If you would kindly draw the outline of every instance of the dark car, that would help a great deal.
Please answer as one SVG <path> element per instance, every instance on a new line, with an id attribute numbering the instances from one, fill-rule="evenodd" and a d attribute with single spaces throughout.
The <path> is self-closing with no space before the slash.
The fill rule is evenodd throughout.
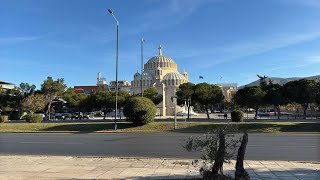
<path id="1" fill-rule="evenodd" d="M 60 113 L 65 117 L 62 119 L 67 120 L 71 120 L 72 118 L 72 114 L 70 113 Z"/>
<path id="2" fill-rule="evenodd" d="M 72 114 L 71 118 L 74 119 L 83 119 L 83 113 L 82 112 L 78 113 L 80 112 L 76 112 L 72 113 Z"/>

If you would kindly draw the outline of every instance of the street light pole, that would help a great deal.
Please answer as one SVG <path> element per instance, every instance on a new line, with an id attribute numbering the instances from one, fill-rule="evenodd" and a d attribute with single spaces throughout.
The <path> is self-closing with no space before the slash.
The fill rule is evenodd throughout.
<path id="1" fill-rule="evenodd" d="M 140 81 L 141 89 L 141 95 L 143 98 L 143 82 L 142 84 L 143 78 L 143 45 L 145 41 L 142 37 L 141 42 L 141 83 Z"/>
<path id="2" fill-rule="evenodd" d="M 114 126 L 114 130 L 117 130 L 117 118 L 118 102 L 117 104 L 118 96 L 118 37 L 119 23 L 115 16 L 114 15 L 112 10 L 110 9 L 108 9 L 108 12 L 112 15 L 116 22 L 116 91 L 115 108 L 115 117 Z"/>

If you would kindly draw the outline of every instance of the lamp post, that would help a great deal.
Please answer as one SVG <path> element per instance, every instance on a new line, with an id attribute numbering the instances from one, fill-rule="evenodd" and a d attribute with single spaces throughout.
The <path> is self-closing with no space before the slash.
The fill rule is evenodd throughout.
<path id="1" fill-rule="evenodd" d="M 118 35 L 119 23 L 115 16 L 114 15 L 112 10 L 110 9 L 108 9 L 108 12 L 112 15 L 116 22 L 116 91 L 115 108 L 115 117 L 114 130 L 117 130 L 117 111 L 118 109 L 117 104 L 118 106 L 117 102 L 118 98 Z"/>
<path id="2" fill-rule="evenodd" d="M 141 95 L 143 98 L 143 82 L 142 84 L 143 78 L 143 45 L 145 41 L 142 37 L 141 42 L 141 85 L 140 83 L 141 87 Z"/>
<path id="3" fill-rule="evenodd" d="M 178 129 L 177 128 L 177 125 L 176 112 L 177 101 L 177 97 L 175 96 L 171 99 L 173 100 L 174 108 L 174 130 Z"/>

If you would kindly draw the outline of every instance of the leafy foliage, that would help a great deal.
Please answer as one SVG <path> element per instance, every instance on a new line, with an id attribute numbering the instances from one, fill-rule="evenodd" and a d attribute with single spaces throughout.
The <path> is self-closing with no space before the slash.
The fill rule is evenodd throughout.
<path id="1" fill-rule="evenodd" d="M 148 89 L 146 89 L 143 93 L 143 97 L 150 98 L 148 99 L 152 100 L 152 102 L 156 105 L 163 101 L 163 95 L 159 94 L 158 94 L 157 90 L 153 87 L 152 87 Z"/>
<path id="2" fill-rule="evenodd" d="M 80 102 L 84 100 L 87 96 L 86 94 L 80 93 L 75 92 L 73 88 L 68 88 L 63 94 L 63 99 L 67 101 L 67 105 L 68 104 L 70 108 L 74 108 L 78 110 L 79 112 Z"/>
<path id="3" fill-rule="evenodd" d="M 298 103 L 302 105 L 304 109 L 304 118 L 306 118 L 306 112 L 308 107 L 310 103 L 316 102 L 317 92 L 317 87 L 316 82 L 312 80 L 302 79 L 301 80 L 288 82 L 284 86 L 284 90 L 285 98 L 286 96 L 288 102 L 294 102 Z"/>
<path id="4" fill-rule="evenodd" d="M 194 98 L 196 101 L 202 105 L 204 105 L 207 112 L 207 116 L 209 120 L 210 119 L 208 111 L 209 106 L 212 105 L 222 102 L 224 98 L 223 93 L 220 87 L 215 85 L 211 85 L 207 83 L 200 83 L 196 85 L 195 84 Z"/>
<path id="5" fill-rule="evenodd" d="M 245 87 L 242 89 L 238 90 L 236 94 L 235 95 L 234 99 L 237 104 L 243 107 L 248 107 L 246 108 L 253 107 L 255 110 L 255 119 L 257 119 L 257 115 L 259 107 L 259 106 L 263 104 L 263 99 L 265 95 L 265 93 L 261 88 L 260 86 L 253 86 L 249 87 Z"/>
<path id="6" fill-rule="evenodd" d="M 189 137 L 184 147 L 188 151 L 200 151 L 201 165 L 200 172 L 204 179 L 213 179 L 221 176 L 217 175 L 223 175 L 223 162 L 229 163 L 232 158 L 234 158 L 237 146 L 240 141 L 238 140 L 234 140 L 232 133 L 238 132 L 236 126 L 226 126 L 210 132 L 202 136 L 196 137 Z M 200 163 L 197 160 L 196 163 Z"/>
<path id="7" fill-rule="evenodd" d="M 0 115 L 0 123 L 4 123 L 4 122 L 8 121 L 8 116 L 6 115 Z"/>
<path id="8" fill-rule="evenodd" d="M 177 101 L 178 105 L 184 105 L 185 101 L 186 102 L 188 109 L 188 120 L 190 117 L 190 108 L 192 104 L 192 99 L 194 95 L 195 84 L 189 82 L 187 83 L 181 84 L 177 90 L 176 94 L 177 96 Z"/>
<path id="9" fill-rule="evenodd" d="M 284 105 L 286 103 L 284 95 L 284 91 L 283 86 L 282 86 L 278 84 L 274 84 L 270 82 L 269 84 L 264 87 L 265 95 L 263 99 L 265 105 L 266 104 L 273 105 L 277 111 L 278 119 L 280 118 L 280 105 Z"/>
<path id="10" fill-rule="evenodd" d="M 134 125 L 139 126 L 146 124 L 153 121 L 156 115 L 156 107 L 154 103 L 149 99 L 144 97 L 133 97 L 128 100 L 124 107 L 124 111 L 123 109 L 124 114 L 128 119 L 129 121 L 133 122 Z"/>
<path id="11" fill-rule="evenodd" d="M 237 111 L 233 111 L 232 110 L 231 115 L 232 122 L 243 122 L 244 115 L 242 111 L 235 110 Z"/>
<path id="12" fill-rule="evenodd" d="M 26 116 L 26 122 L 31 123 L 41 123 L 42 119 L 43 119 L 42 115 L 38 114 L 29 114 L 27 115 Z"/>
<path id="13" fill-rule="evenodd" d="M 10 89 L 5 91 L 3 90 L 0 91 L 0 114 L 2 111 L 2 115 L 4 113 L 8 113 L 9 111 L 13 111 L 18 110 L 22 97 L 20 93 L 20 92 L 15 89 Z"/>
<path id="14" fill-rule="evenodd" d="M 29 83 L 27 83 L 21 82 L 19 86 L 19 89 L 23 97 L 25 97 L 29 95 L 34 93 L 36 88 L 36 86 L 32 84 L 33 85 L 29 85 Z"/>
<path id="15" fill-rule="evenodd" d="M 51 108 L 51 106 L 53 102 L 53 100 L 59 96 L 63 96 L 62 95 L 66 88 L 66 85 L 64 84 L 64 80 L 63 78 L 59 78 L 55 81 L 51 78 L 53 77 L 48 76 L 47 78 L 41 86 L 41 91 L 44 95 L 48 102 L 47 113 L 48 114 L 50 114 Z"/>
<path id="16" fill-rule="evenodd" d="M 36 94 L 31 94 L 22 100 L 21 105 L 21 106 L 24 110 L 28 110 L 33 113 L 44 109 L 45 108 L 47 104 L 47 100 L 42 96 L 44 95 Z"/>

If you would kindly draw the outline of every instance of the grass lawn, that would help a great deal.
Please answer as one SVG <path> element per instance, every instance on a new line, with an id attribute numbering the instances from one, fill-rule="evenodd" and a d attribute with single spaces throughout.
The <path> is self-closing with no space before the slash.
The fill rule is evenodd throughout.
<path id="1" fill-rule="evenodd" d="M 215 129 L 221 126 L 226 125 L 233 125 L 238 126 L 239 131 L 242 132 L 246 131 L 250 133 L 320 133 L 320 123 L 314 122 L 254 122 L 232 123 L 225 123 L 203 122 L 177 122 L 177 129 L 173 131 L 173 122 L 156 122 L 150 123 L 146 125 L 138 127 L 133 127 L 130 122 L 119 122 L 117 131 L 113 130 L 114 126 L 113 122 L 88 122 L 86 123 L 0 123 L 0 132 L 41 132 L 45 133 L 49 132 L 60 133 L 77 133 L 106 132 L 169 132 L 192 133 L 204 133 L 210 130 Z"/>

